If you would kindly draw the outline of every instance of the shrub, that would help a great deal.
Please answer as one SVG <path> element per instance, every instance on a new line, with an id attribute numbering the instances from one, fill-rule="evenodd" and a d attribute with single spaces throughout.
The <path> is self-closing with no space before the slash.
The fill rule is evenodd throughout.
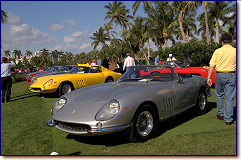
<path id="1" fill-rule="evenodd" d="M 27 76 L 27 74 L 23 73 L 25 74 L 12 74 L 11 76 L 13 84 L 14 83 L 22 81 L 25 81 Z"/>
<path id="2" fill-rule="evenodd" d="M 192 66 L 209 66 L 209 62 L 212 56 L 212 55 L 216 49 L 221 47 L 223 45 L 215 43 L 214 42 L 209 45 L 208 45 L 205 43 L 197 40 L 193 40 L 188 43 L 177 43 L 176 45 L 161 51 L 160 52 L 160 57 L 161 57 L 163 61 L 167 59 L 169 54 L 173 54 L 173 55 L 177 60 L 182 61 L 185 54 L 192 59 Z"/>

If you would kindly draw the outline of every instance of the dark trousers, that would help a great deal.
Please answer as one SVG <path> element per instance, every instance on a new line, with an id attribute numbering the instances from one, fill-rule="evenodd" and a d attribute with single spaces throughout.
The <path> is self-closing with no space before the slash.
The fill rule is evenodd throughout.
<path id="1" fill-rule="evenodd" d="M 1 94 L 3 104 L 5 101 L 5 94 L 6 96 L 6 101 L 9 102 L 10 102 L 11 90 L 12 84 L 12 80 L 10 76 L 6 76 L 8 77 L 1 77 L 1 88 L 2 96 Z"/>

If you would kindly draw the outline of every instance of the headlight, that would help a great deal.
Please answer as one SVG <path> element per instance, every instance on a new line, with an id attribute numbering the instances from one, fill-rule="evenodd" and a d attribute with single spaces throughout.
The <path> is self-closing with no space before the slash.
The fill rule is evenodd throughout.
<path id="1" fill-rule="evenodd" d="M 109 120 L 111 119 L 119 113 L 120 109 L 120 107 L 118 101 L 114 100 L 111 100 L 111 101 L 104 105 L 98 112 L 95 117 L 96 120 L 99 121 L 104 121 Z"/>
<path id="2" fill-rule="evenodd" d="M 50 86 L 52 84 L 53 80 L 51 79 L 49 80 L 45 83 L 42 85 L 45 87 Z"/>
<path id="3" fill-rule="evenodd" d="M 67 98 L 66 97 L 62 97 L 56 101 L 52 110 L 52 114 L 54 114 L 64 106 L 67 102 Z"/>

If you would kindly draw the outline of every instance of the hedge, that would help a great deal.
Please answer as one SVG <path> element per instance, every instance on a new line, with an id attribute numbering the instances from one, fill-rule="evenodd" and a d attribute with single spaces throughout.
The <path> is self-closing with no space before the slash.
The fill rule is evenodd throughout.
<path id="1" fill-rule="evenodd" d="M 188 43 L 178 43 L 171 47 L 161 51 L 156 52 L 156 54 L 160 53 L 160 59 L 161 57 L 163 62 L 164 61 L 168 58 L 169 54 L 172 54 L 177 60 L 182 61 L 183 61 L 184 54 L 185 55 L 186 55 L 192 59 L 192 63 L 191 66 L 209 66 L 209 62 L 212 56 L 212 55 L 216 49 L 221 47 L 223 45 L 215 43 L 214 42 L 209 45 L 207 45 L 207 44 L 197 40 L 193 40 Z"/>

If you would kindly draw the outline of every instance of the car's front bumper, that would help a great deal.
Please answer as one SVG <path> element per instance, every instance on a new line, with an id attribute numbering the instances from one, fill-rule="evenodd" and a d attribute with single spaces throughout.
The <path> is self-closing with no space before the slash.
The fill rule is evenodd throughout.
<path id="1" fill-rule="evenodd" d="M 82 125 L 82 127 L 77 127 L 77 125 L 73 127 L 68 126 L 64 125 L 52 120 L 49 120 L 47 123 L 48 126 L 52 127 L 54 126 L 60 130 L 61 130 L 68 133 L 72 134 L 81 135 L 98 135 L 102 135 L 112 133 L 126 129 L 130 126 L 128 125 L 124 125 L 109 127 L 105 127 L 95 128 L 87 127 L 87 125 Z"/>
<path id="2" fill-rule="evenodd" d="M 57 88 L 51 89 L 44 89 L 36 87 L 31 87 L 28 89 L 32 92 L 39 93 L 55 93 L 57 90 Z"/>

